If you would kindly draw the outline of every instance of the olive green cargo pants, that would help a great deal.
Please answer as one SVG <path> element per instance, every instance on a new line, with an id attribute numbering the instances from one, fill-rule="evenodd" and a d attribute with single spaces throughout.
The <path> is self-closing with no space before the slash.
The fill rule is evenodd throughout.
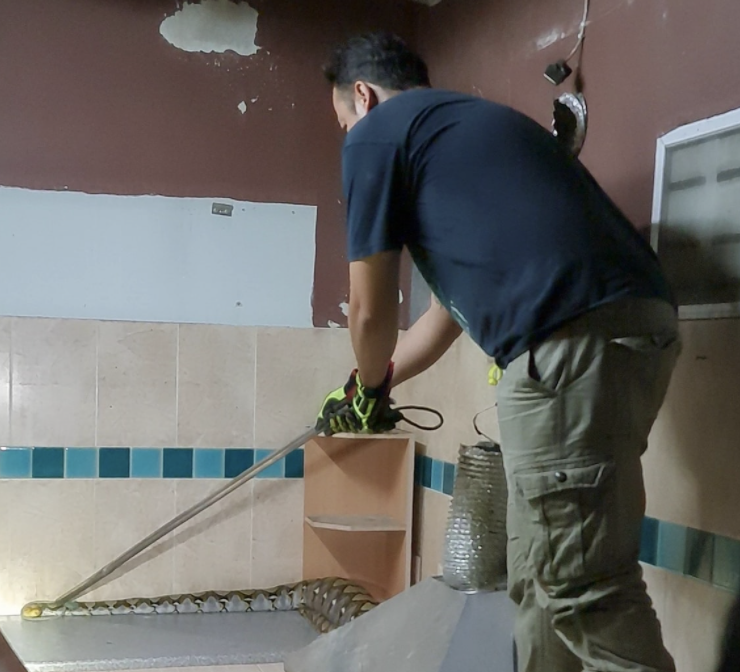
<path id="1" fill-rule="evenodd" d="M 674 672 L 674 661 L 663 645 L 660 625 L 646 591 L 638 561 L 645 499 L 641 460 L 652 425 L 662 404 L 681 347 L 674 308 L 660 301 L 629 299 L 602 307 L 569 324 L 550 339 L 514 360 L 507 368 L 497 388 L 502 450 L 509 488 L 508 527 L 509 594 L 518 605 L 516 631 L 519 672 L 623 672 Z"/>

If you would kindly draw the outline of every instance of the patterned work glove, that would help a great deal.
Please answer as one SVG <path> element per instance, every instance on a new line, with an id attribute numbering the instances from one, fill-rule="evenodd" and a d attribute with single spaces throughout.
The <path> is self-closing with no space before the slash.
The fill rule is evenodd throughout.
<path id="1" fill-rule="evenodd" d="M 375 434 L 391 431 L 402 418 L 401 413 L 390 408 L 392 401 L 389 396 L 391 382 L 393 371 L 393 363 L 391 363 L 383 383 L 377 388 L 365 388 L 361 383 L 357 369 L 353 370 L 347 383 L 342 387 L 330 393 L 325 399 L 319 413 L 316 426 L 327 435 L 338 433 Z"/>

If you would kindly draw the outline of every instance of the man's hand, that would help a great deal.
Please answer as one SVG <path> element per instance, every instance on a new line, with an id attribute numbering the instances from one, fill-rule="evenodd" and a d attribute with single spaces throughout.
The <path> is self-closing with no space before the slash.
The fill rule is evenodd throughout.
<path id="1" fill-rule="evenodd" d="M 316 426 L 327 435 L 338 433 L 376 434 L 392 430 L 401 418 L 401 413 L 391 410 L 390 388 L 393 372 L 393 364 L 391 364 L 382 384 L 376 388 L 364 388 L 356 369 L 352 372 L 348 381 L 344 386 L 330 393 L 325 399 L 319 414 Z"/>

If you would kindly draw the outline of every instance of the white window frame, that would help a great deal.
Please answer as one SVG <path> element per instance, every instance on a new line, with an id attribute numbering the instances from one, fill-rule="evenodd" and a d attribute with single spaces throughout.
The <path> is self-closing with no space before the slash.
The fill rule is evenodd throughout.
<path id="1" fill-rule="evenodd" d="M 654 182 L 653 207 L 651 221 L 651 245 L 657 253 L 663 205 L 663 192 L 667 151 L 671 148 L 686 142 L 710 137 L 723 132 L 740 129 L 740 108 L 729 112 L 682 126 L 658 138 L 657 143 Z M 733 317 L 740 317 L 740 302 L 720 303 L 679 306 L 679 319 L 713 319 Z"/>

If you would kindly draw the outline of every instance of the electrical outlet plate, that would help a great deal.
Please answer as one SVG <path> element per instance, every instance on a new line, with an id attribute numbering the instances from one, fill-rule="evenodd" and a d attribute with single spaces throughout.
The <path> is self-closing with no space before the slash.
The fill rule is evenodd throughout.
<path id="1" fill-rule="evenodd" d="M 228 216 L 232 216 L 233 206 L 229 204 L 214 202 L 212 205 L 212 214 L 217 215 Z"/>

